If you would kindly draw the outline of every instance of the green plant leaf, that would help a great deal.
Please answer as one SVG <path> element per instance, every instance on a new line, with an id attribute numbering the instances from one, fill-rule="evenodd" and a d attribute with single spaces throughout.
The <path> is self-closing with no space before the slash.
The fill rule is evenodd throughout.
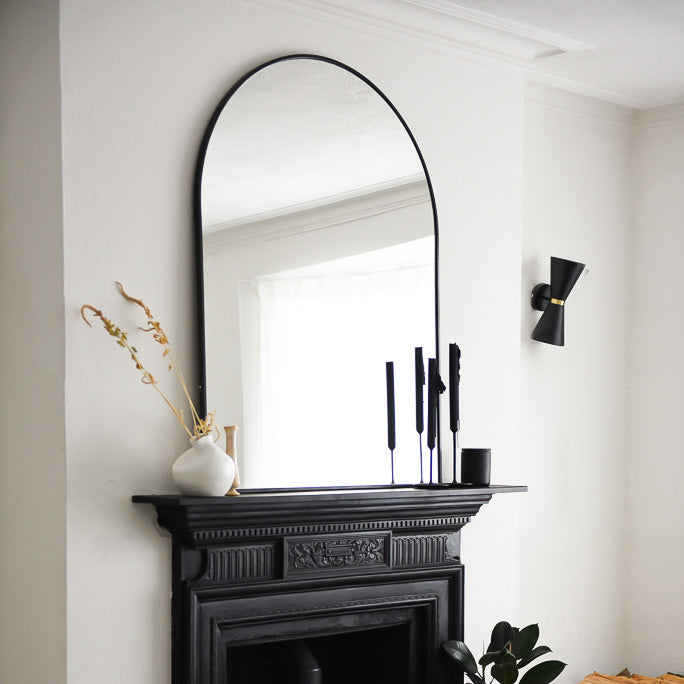
<path id="1" fill-rule="evenodd" d="M 486 652 L 499 651 L 510 641 L 511 641 L 514 635 L 513 629 L 509 623 L 505 621 L 501 621 L 495 625 L 492 632 L 490 644 Z"/>
<path id="2" fill-rule="evenodd" d="M 442 643 L 442 647 L 455 662 L 460 666 L 463 671 L 469 675 L 477 675 L 477 664 L 471 652 L 463 642 L 457 640 L 447 641 Z"/>
<path id="3" fill-rule="evenodd" d="M 519 631 L 512 639 L 511 648 L 512 652 L 516 655 L 517 659 L 523 659 L 529 655 L 539 639 L 539 626 L 536 624 L 532 624 Z"/>
<path id="4" fill-rule="evenodd" d="M 504 648 L 499 653 L 495 664 L 514 664 L 517 668 L 516 660 L 515 656 L 511 652 Z"/>
<path id="5" fill-rule="evenodd" d="M 546 654 L 551 652 L 551 649 L 547 646 L 539 646 L 534 648 L 528 656 L 524 658 L 522 658 L 518 664 L 518 668 L 521 669 L 526 666 L 534 660 L 539 657 Z"/>
<path id="6" fill-rule="evenodd" d="M 500 651 L 494 651 L 486 653 L 480 658 L 478 662 L 481 666 L 485 667 L 497 661 L 497 660 L 502 654 L 507 652 L 504 648 Z"/>
<path id="7" fill-rule="evenodd" d="M 555 660 L 551 660 L 537 664 L 525 673 L 521 679 L 520 684 L 547 684 L 559 676 L 567 664 Z"/>
<path id="8" fill-rule="evenodd" d="M 480 675 L 476 674 L 466 673 L 467 675 L 470 679 L 473 684 L 486 684 L 485 681 Z"/>
<path id="9" fill-rule="evenodd" d="M 513 662 L 509 661 L 500 663 L 496 663 L 492 666 L 491 673 L 492 677 L 502 684 L 512 684 L 518 679 L 518 669 L 515 663 L 515 658 Z"/>

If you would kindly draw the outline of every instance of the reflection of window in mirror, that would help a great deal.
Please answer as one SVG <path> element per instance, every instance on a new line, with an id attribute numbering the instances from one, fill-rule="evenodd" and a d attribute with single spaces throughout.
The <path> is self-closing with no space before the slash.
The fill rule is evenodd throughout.
<path id="1" fill-rule="evenodd" d="M 315 210 L 317 230 L 301 230 L 313 223 L 311 209 L 270 220 L 267 233 L 263 225 L 253 226 L 250 238 L 225 242 L 211 233 L 205 235 L 204 248 L 207 365 L 210 370 L 207 386 L 208 403 L 242 427 L 238 453 L 243 487 L 265 487 L 387 484 L 390 480 L 386 435 L 385 361 L 395 360 L 397 425 L 396 482 L 412 483 L 419 480 L 416 446 L 413 371 L 414 346 L 424 346 L 426 358 L 434 353 L 434 243 L 429 192 L 423 179 L 344 201 L 346 215 L 339 205 Z"/>
<path id="2" fill-rule="evenodd" d="M 398 395 L 398 445 L 395 455 L 397 482 L 413 483 L 419 479 L 413 425 L 414 421 L 413 394 L 413 349 L 426 343 L 424 331 L 432 329 L 433 311 L 424 304 L 432 299 L 434 287 L 434 243 L 431 237 L 372 252 L 240 283 L 240 311 L 242 338 L 245 443 L 243 452 L 244 476 L 257 486 L 323 486 L 344 483 L 353 484 L 388 483 L 389 475 L 385 432 L 377 428 L 385 422 L 384 361 L 395 360 Z M 260 454 L 271 454 L 273 458 L 263 459 Z M 338 426 L 331 435 L 330 424 Z"/>

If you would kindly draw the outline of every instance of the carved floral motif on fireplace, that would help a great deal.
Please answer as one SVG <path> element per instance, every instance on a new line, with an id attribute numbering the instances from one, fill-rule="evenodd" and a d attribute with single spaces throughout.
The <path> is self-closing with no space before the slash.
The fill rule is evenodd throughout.
<path id="1" fill-rule="evenodd" d="M 333 568 L 348 567 L 387 566 L 387 550 L 389 535 L 378 537 L 340 537 L 324 539 L 304 540 L 300 539 L 296 540 L 286 539 L 286 546 L 288 553 L 288 569 L 293 570 L 316 568 Z"/>

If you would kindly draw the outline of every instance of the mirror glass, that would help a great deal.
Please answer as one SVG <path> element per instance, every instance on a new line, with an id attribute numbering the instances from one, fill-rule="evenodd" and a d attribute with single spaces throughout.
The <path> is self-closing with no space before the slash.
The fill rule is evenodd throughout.
<path id="1" fill-rule="evenodd" d="M 251 72 L 226 95 L 211 122 L 201 150 L 196 188 L 196 217 L 201 229 L 207 409 L 215 412 L 218 425 L 238 425 L 238 459 L 242 489 L 389 484 L 391 479 L 387 428 L 386 361 L 394 361 L 396 408 L 395 482 L 416 483 L 420 479 L 414 381 L 414 347 L 422 347 L 425 359 L 435 355 L 435 213 L 424 165 L 404 123 L 377 88 L 344 65 L 318 57 L 302 56 L 277 59 Z"/>

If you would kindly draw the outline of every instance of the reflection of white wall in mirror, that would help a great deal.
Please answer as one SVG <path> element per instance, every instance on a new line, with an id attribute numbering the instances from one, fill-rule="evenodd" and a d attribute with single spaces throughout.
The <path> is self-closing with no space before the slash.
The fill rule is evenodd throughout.
<path id="1" fill-rule="evenodd" d="M 303 205 L 386 183 L 394 179 L 405 179 L 424 174 L 419 159 L 401 123 L 375 91 L 352 73 L 327 62 L 297 59 L 273 64 L 256 73 L 235 92 L 216 124 L 205 158 L 202 187 L 203 230 L 208 231 L 214 226 L 296 205 Z"/>
<path id="2" fill-rule="evenodd" d="M 395 360 L 397 421 L 396 482 L 412 483 L 419 480 L 417 436 L 414 430 L 413 347 L 424 346 L 429 354 L 434 313 L 429 305 L 434 291 L 434 239 L 423 239 L 352 257 L 240 283 L 241 329 L 243 333 L 242 358 L 250 377 L 244 410 L 245 432 L 252 438 L 245 444 L 244 475 L 251 487 L 387 484 L 390 479 L 386 434 L 385 360 Z M 293 328 L 299 332 L 294 338 L 290 333 Z"/>
<path id="3" fill-rule="evenodd" d="M 312 277 L 334 268 L 338 274 L 344 269 L 346 273 L 393 268 L 400 264 L 410 268 L 419 264 L 430 264 L 429 291 L 423 295 L 418 316 L 403 305 L 397 317 L 399 324 L 411 324 L 425 338 L 415 343 L 434 351 L 434 240 L 432 236 L 432 210 L 426 184 L 423 180 L 418 189 L 414 188 L 398 202 L 373 202 L 368 198 L 358 198 L 355 203 L 362 208 L 348 213 L 358 218 L 337 225 L 322 207 L 316 214 L 322 219 L 316 229 L 297 234 L 295 226 L 310 226 L 316 222 L 309 211 L 303 216 L 284 216 L 265 233 L 255 230 L 260 239 L 252 236 L 239 242 L 217 240 L 215 235 L 206 235 L 204 255 L 206 328 L 207 396 L 209 409 L 216 409 L 219 421 L 241 425 L 241 437 L 238 448 L 243 487 L 266 486 L 250 477 L 250 460 L 243 455 L 261 453 L 258 445 L 259 435 L 249 428 L 243 405 L 257 406 L 260 400 L 260 385 L 255 380 L 259 373 L 249 349 L 261 346 L 258 320 L 251 319 L 255 307 L 244 307 L 239 316 L 238 282 L 254 280 L 288 270 L 288 274 Z M 371 335 L 365 321 L 359 320 L 354 327 L 356 336 Z M 307 476 L 306 467 L 291 471 L 299 486 Z M 383 412 L 375 428 L 384 444 L 385 417 Z M 328 388 L 320 384 L 314 401 L 324 397 L 334 385 L 330 380 Z M 331 419 L 326 426 L 328 434 L 339 431 L 339 423 Z M 291 324 L 287 329 L 290 335 L 299 332 Z M 377 458 L 381 462 L 386 449 L 382 449 Z M 350 484 L 345 480 L 339 480 L 333 484 Z M 377 387 L 384 392 L 384 379 Z M 411 443 L 417 451 L 417 436 Z M 391 352 L 389 345 L 384 351 L 385 356 Z M 243 358 L 240 348 L 248 351 Z M 384 398 L 379 406 L 384 411 Z M 282 482 L 271 486 L 284 486 Z"/>

